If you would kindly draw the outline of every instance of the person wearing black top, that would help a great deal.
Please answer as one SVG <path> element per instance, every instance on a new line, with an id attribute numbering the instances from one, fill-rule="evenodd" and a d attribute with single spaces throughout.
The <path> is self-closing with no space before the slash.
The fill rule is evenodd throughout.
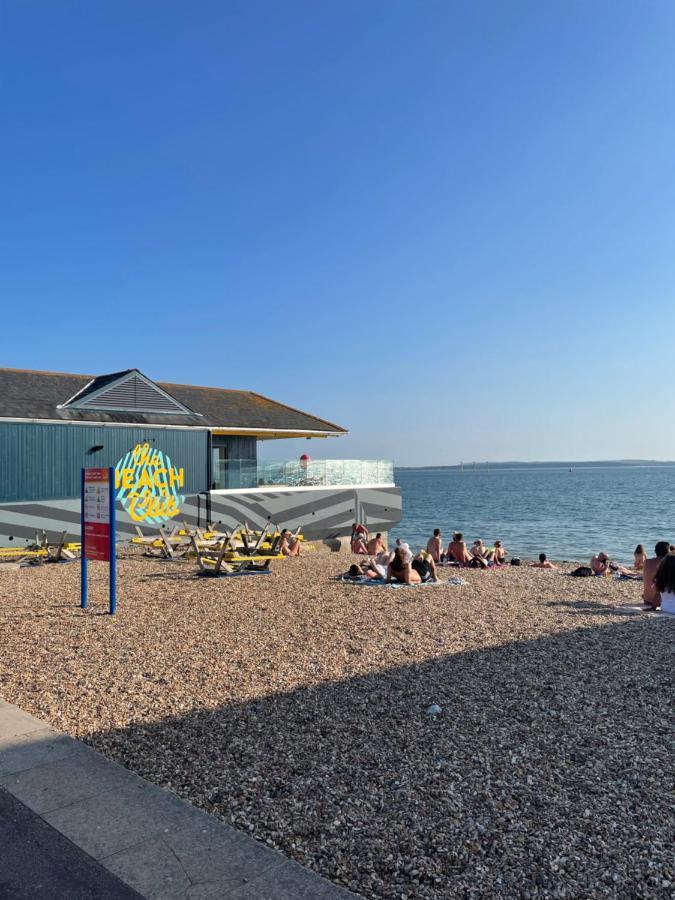
<path id="1" fill-rule="evenodd" d="M 426 551 L 421 551 L 412 561 L 412 567 L 419 575 L 422 583 L 430 581 L 437 581 L 437 574 L 434 560 L 430 553 Z"/>

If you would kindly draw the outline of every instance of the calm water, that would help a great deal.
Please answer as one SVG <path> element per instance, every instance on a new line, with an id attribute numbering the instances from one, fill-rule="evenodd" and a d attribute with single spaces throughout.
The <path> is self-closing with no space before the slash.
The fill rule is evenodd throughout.
<path id="1" fill-rule="evenodd" d="M 675 542 L 675 466 L 655 467 L 608 466 L 604 467 L 538 468 L 476 470 L 396 469 L 396 482 L 403 492 L 403 519 L 391 535 L 403 537 L 414 545 L 423 545 L 436 527 L 441 527 L 446 542 L 453 530 L 461 530 L 469 543 L 480 536 L 488 545 L 501 538 L 510 554 L 531 558 L 544 551 L 553 559 L 585 560 L 600 549 L 608 552 L 614 559 L 630 562 L 636 544 L 642 542 L 651 554 L 655 541 L 663 539 Z"/>

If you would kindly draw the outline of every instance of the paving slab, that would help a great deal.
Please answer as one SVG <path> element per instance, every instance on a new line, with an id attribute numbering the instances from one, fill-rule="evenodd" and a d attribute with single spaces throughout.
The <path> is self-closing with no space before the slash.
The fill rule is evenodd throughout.
<path id="1" fill-rule="evenodd" d="M 66 847 L 77 851 L 95 873 L 100 869 L 128 892 L 119 898 L 144 897 L 153 900 L 208 900 L 215 897 L 236 900 L 346 900 L 357 895 L 338 887 L 268 847 L 104 757 L 82 743 L 68 737 L 0 699 L 0 795 L 6 791 L 8 797 Z M 113 888 L 87 895 L 88 885 L 80 880 L 76 863 L 69 869 L 69 854 L 63 850 L 64 867 L 53 875 L 55 893 L 48 893 L 50 874 L 47 868 L 40 884 L 48 885 L 43 894 L 39 885 L 29 894 L 12 893 L 13 888 L 5 889 L 3 869 L 0 865 L 0 897 L 81 900 L 96 897 L 118 897 Z M 27 833 L 14 833 L 14 856 L 26 860 L 37 849 Z M 72 877 L 72 891 L 57 893 Z"/>
<path id="2" fill-rule="evenodd" d="M 150 900 L 183 900 L 192 884 L 179 859 L 161 838 L 156 838 L 137 845 L 106 858 L 103 863 L 108 869 L 134 888 L 140 894 Z"/>
<path id="3" fill-rule="evenodd" d="M 162 837 L 171 831 L 187 827 L 196 818 L 209 817 L 167 792 L 130 774 L 131 780 L 111 790 L 45 813 L 45 820 L 96 859 L 100 860 L 142 843 L 154 837 Z"/>
<path id="4" fill-rule="evenodd" d="M 0 699 L 0 740 L 32 732 L 39 730 L 43 730 L 47 727 L 46 723 L 34 718 L 16 707 L 11 705 Z"/>
<path id="5" fill-rule="evenodd" d="M 110 763 L 94 751 L 81 744 L 78 749 L 63 759 L 47 762 L 0 777 L 0 786 L 4 787 L 35 812 L 42 814 L 72 804 L 77 801 L 95 797 L 114 788 L 121 788 L 127 784 L 129 773 L 121 767 Z"/>
<path id="6" fill-rule="evenodd" d="M 0 897 L 15 900 L 97 900 L 104 897 L 110 900 L 139 900 L 139 894 L 45 823 L 42 818 L 32 812 L 9 793 L 0 788 Z"/>
<path id="7" fill-rule="evenodd" d="M 49 728 L 30 733 L 0 740 L 0 777 L 17 773 L 47 763 L 64 759 L 81 748 L 81 744 L 73 739 Z"/>
<path id="8" fill-rule="evenodd" d="M 218 821 L 194 822 L 187 828 L 168 833 L 163 837 L 166 843 L 181 861 L 192 883 L 214 882 L 222 885 L 230 883 L 234 886 L 241 884 L 254 875 L 260 875 L 285 863 L 288 859 L 280 853 Z"/>

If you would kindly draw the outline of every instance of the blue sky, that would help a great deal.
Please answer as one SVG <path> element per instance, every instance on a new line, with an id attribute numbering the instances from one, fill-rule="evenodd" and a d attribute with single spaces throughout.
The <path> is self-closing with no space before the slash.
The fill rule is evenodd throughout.
<path id="1" fill-rule="evenodd" d="M 4 305 L 0 365 L 97 374 L 135 366 L 154 379 L 254 389 L 348 426 L 352 435 L 335 442 L 270 446 L 267 456 L 287 456 L 308 448 L 313 456 L 394 457 L 401 465 L 508 459 L 675 458 L 675 420 L 662 412 L 672 387 L 675 278 L 675 5 L 671 2 L 450 2 L 348 2 L 33 2 L 6 0 L 0 15 L 1 186 L 0 293 Z"/>

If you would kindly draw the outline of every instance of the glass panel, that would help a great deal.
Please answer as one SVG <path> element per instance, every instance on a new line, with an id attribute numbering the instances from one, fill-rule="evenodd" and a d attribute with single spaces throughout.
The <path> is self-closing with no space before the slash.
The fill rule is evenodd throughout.
<path id="1" fill-rule="evenodd" d="M 213 460 L 213 478 L 216 489 L 248 489 L 257 487 L 276 486 L 296 487 L 347 486 L 367 484 L 385 485 L 394 483 L 393 462 L 389 460 L 318 460 L 258 461 L 250 459 L 241 459 Z"/>

